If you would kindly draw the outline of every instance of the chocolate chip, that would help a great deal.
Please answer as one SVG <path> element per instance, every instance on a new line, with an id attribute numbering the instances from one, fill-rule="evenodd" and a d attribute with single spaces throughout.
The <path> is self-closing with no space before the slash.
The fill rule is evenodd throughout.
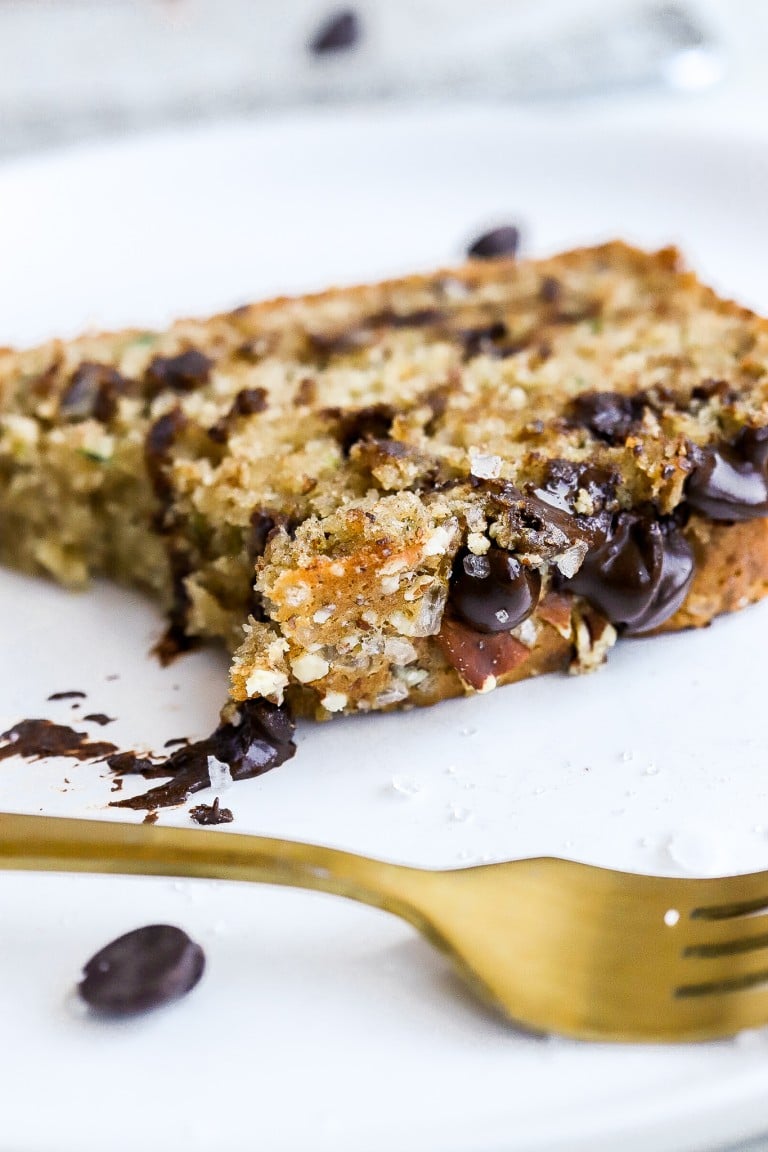
<path id="1" fill-rule="evenodd" d="M 82 699 L 86 698 L 86 693 L 79 690 L 68 690 L 54 693 L 47 697 L 47 701 L 57 701 L 69 699 Z"/>
<path id="2" fill-rule="evenodd" d="M 368 438 L 382 440 L 388 437 L 392 421 L 395 415 L 395 411 L 391 406 L 384 404 L 376 404 L 345 414 L 341 414 L 339 421 L 338 438 L 344 454 L 348 455 L 352 446 L 360 440 Z"/>
<path id="3" fill-rule="evenodd" d="M 520 229 L 513 225 L 503 225 L 488 231 L 479 236 L 468 246 L 467 255 L 470 259 L 514 258 L 517 254 L 520 242 Z"/>
<path id="4" fill-rule="evenodd" d="M 727 380 L 707 378 L 694 387 L 691 392 L 692 399 L 707 401 L 716 396 L 724 400 L 731 394 L 731 387 Z"/>
<path id="5" fill-rule="evenodd" d="M 212 805 L 204 804 L 197 805 L 190 810 L 189 815 L 197 824 L 208 826 L 233 822 L 233 812 L 228 808 L 221 808 L 219 797 L 215 797 Z"/>
<path id="6" fill-rule="evenodd" d="M 360 38 L 362 29 L 360 19 L 355 9 L 347 8 L 338 11 L 330 15 L 320 26 L 309 42 L 309 50 L 314 54 L 321 55 L 346 50 L 356 45 Z"/>
<path id="7" fill-rule="evenodd" d="M 166 389 L 182 393 L 191 392 L 208 382 L 213 361 L 199 350 L 191 349 L 172 357 L 155 357 L 150 363 L 145 376 L 145 380 L 150 395 L 154 395 Z"/>
<path id="8" fill-rule="evenodd" d="M 537 570 L 526 567 L 507 551 L 493 545 L 485 555 L 477 556 L 467 550 L 460 551 L 454 564 L 450 588 L 450 602 L 455 612 L 476 630 L 486 633 L 509 631 L 524 621 L 535 609 L 541 590 L 541 577 Z"/>
<path id="9" fill-rule="evenodd" d="M 149 428 L 144 445 L 144 459 L 155 494 L 163 505 L 167 503 L 172 493 L 172 488 L 167 474 L 168 454 L 170 449 L 187 425 L 187 417 L 178 406 L 158 418 Z"/>
<path id="10" fill-rule="evenodd" d="M 624 443 L 632 428 L 642 416 L 643 403 L 641 399 L 617 393 L 596 391 L 581 394 L 572 402 L 571 411 L 574 422 L 589 429 L 594 436 L 611 444 Z"/>
<path id="11" fill-rule="evenodd" d="M 152 648 L 152 652 L 159 660 L 162 666 L 166 667 L 181 654 L 198 647 L 199 639 L 187 634 L 187 624 L 191 602 L 186 583 L 187 577 L 192 573 L 192 564 L 187 547 L 170 540 L 168 547 L 168 560 L 170 572 L 172 593 L 171 605 L 168 611 L 168 626 L 162 637 Z"/>
<path id="12" fill-rule="evenodd" d="M 542 280 L 539 291 L 540 297 L 544 302 L 552 304 L 559 302 L 562 297 L 563 289 L 559 281 L 555 278 L 551 276 L 545 276 Z"/>
<path id="13" fill-rule="evenodd" d="M 131 391 L 135 385 L 110 366 L 102 364 L 88 362 L 80 365 L 74 373 L 60 397 L 59 408 L 62 417 L 70 422 L 79 422 L 88 419 L 95 419 L 107 425 L 116 413 L 118 397 Z"/>
<path id="14" fill-rule="evenodd" d="M 208 429 L 208 436 L 217 443 L 226 443 L 235 420 L 240 417 L 253 415 L 265 411 L 268 406 L 268 392 L 263 388 L 254 388 L 244 389 L 237 393 L 229 410 L 215 425 Z"/>
<path id="15" fill-rule="evenodd" d="M 314 404 L 317 398 L 317 383 L 315 379 L 311 377 L 306 377 L 300 381 L 293 399 L 294 405 L 298 407 L 308 406 Z"/>
<path id="16" fill-rule="evenodd" d="M 504 356 L 506 349 L 502 343 L 508 334 L 507 325 L 502 321 L 495 321 L 485 325 L 456 331 L 456 336 L 463 345 L 465 358 L 469 359 L 482 355 L 497 357 Z"/>
<path id="17" fill-rule="evenodd" d="M 252 513 L 246 546 L 249 559 L 253 562 L 263 555 L 267 545 L 275 533 L 282 528 L 288 529 L 291 522 L 289 517 L 285 513 L 267 511 L 263 509 L 258 509 Z"/>
<path id="18" fill-rule="evenodd" d="M 180 929 L 170 925 L 152 925 L 134 930 L 118 938 L 94 955 L 84 967 L 82 980 L 78 986 L 78 994 L 91 1007 L 104 1015 L 125 1016 L 161 1006 L 188 993 L 199 982 L 205 967 L 204 952 Z"/>
<path id="19" fill-rule="evenodd" d="M 639 634 L 656 628 L 675 613 L 684 601 L 694 576 L 694 557 L 691 547 L 675 522 L 669 519 L 662 520 L 632 512 L 622 512 L 615 517 L 604 540 L 595 547 L 590 548 L 579 571 L 570 579 L 562 582 L 563 588 L 584 597 L 614 624 L 621 625 L 627 634 Z"/>
<path id="20" fill-rule="evenodd" d="M 115 721 L 115 719 L 103 713 L 90 713 L 83 717 L 84 721 L 95 723 L 101 726 L 105 726 Z"/>
<path id="21" fill-rule="evenodd" d="M 684 496 L 691 508 L 716 521 L 744 521 L 768 516 L 768 428 L 743 429 L 732 444 L 723 444 L 704 449 L 692 446 L 690 455 L 694 468 L 686 483 Z"/>
<path id="22" fill-rule="evenodd" d="M 367 327 L 382 328 L 390 327 L 395 329 L 413 327 L 417 328 L 433 326 L 446 320 L 446 314 L 443 310 L 432 308 L 423 308 L 404 313 L 399 313 L 388 309 L 370 316 L 365 323 Z"/>

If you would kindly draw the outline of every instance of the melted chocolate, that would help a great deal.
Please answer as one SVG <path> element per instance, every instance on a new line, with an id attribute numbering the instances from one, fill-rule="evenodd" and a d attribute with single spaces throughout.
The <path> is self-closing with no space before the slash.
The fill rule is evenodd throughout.
<path id="1" fill-rule="evenodd" d="M 614 624 L 622 626 L 626 634 L 639 634 L 657 628 L 680 607 L 690 587 L 694 574 L 694 556 L 691 548 L 674 520 L 660 520 L 633 512 L 622 512 L 616 516 L 602 542 L 589 550 L 579 571 L 571 579 L 562 581 L 563 587 L 584 597 Z"/>
<path id="2" fill-rule="evenodd" d="M 261 700 L 250 700 L 238 705 L 238 722 L 223 722 L 208 738 L 178 749 L 167 760 L 154 763 L 134 757 L 132 764 L 125 753 L 118 757 L 110 757 L 107 763 L 116 772 L 139 772 L 146 777 L 172 777 L 168 781 L 139 796 L 113 802 L 113 806 L 135 809 L 153 809 L 182 803 L 193 793 L 209 787 L 208 757 L 212 756 L 227 764 L 235 781 L 260 775 L 292 757 L 296 750 L 293 742 L 294 724 L 286 709 Z"/>
<path id="3" fill-rule="evenodd" d="M 460 551 L 455 562 L 451 579 L 450 602 L 455 612 L 477 631 L 488 633 L 509 631 L 524 621 L 535 609 L 541 590 L 541 577 L 536 570 L 527 568 L 508 552 L 492 545 L 486 555 L 478 556 L 466 550 Z"/>
<path id="4" fill-rule="evenodd" d="M 105 726 L 115 721 L 115 718 L 110 717 L 103 713 L 92 713 L 84 716 L 84 720 L 98 724 L 100 726 Z"/>
<path id="5" fill-rule="evenodd" d="M 744 521 L 768 516 L 768 428 L 748 428 L 743 430 L 732 444 L 723 444 L 705 449 L 693 447 L 690 454 L 695 469 L 686 481 L 685 496 L 691 508 L 715 521 Z"/>
<path id="6" fill-rule="evenodd" d="M 0 734 L 0 741 L 6 742 L 4 746 L 0 746 L 0 761 L 17 755 L 35 761 L 51 756 L 66 757 L 83 761 L 97 759 L 117 751 L 116 745 L 106 742 L 92 742 L 87 733 L 78 732 L 67 726 L 56 724 L 46 719 L 27 719 L 19 722 L 8 730 Z"/>
<path id="7" fill-rule="evenodd" d="M 212 805 L 202 804 L 192 808 L 189 812 L 190 817 L 198 824 L 209 826 L 233 822 L 233 812 L 228 808 L 224 808 L 220 807 L 220 800 L 216 796 Z"/>
<path id="8" fill-rule="evenodd" d="M 642 416 L 643 402 L 640 398 L 611 392 L 589 392 L 580 394 L 572 403 L 572 416 L 575 423 L 587 428 L 594 436 L 611 444 L 623 444 L 633 427 Z"/>
<path id="9" fill-rule="evenodd" d="M 116 939 L 91 958 L 83 969 L 83 978 L 78 987 L 78 994 L 90 1007 L 103 1014 L 125 1016 L 160 1006 L 187 993 L 199 982 L 205 967 L 205 957 L 202 949 L 179 928 L 168 925 L 153 925 L 134 930 Z"/>
<path id="10" fill-rule="evenodd" d="M 47 699 L 49 701 L 56 701 L 70 699 L 86 699 L 86 693 L 78 690 L 69 690 L 51 694 Z"/>

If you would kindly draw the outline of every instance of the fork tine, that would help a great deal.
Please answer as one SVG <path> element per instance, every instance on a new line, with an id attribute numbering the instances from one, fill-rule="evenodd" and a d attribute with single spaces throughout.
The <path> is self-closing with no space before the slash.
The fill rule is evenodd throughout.
<path id="1" fill-rule="evenodd" d="M 691 916 L 696 919 L 715 921 L 730 919 L 753 914 L 768 910 L 768 874 L 763 872 L 737 876 L 726 877 L 709 880 L 698 880 L 691 882 L 690 898 L 692 907 Z"/>
<path id="2" fill-rule="evenodd" d="M 768 948 L 768 931 L 748 934 L 742 929 L 741 931 L 734 925 L 728 922 L 728 931 L 721 931 L 718 939 L 714 939 L 711 935 L 705 941 L 686 945 L 683 950 L 683 956 L 696 957 L 706 959 L 729 955 L 735 955 L 748 952 L 754 952 Z M 764 924 L 768 922 L 768 918 L 760 917 L 757 924 Z"/>
<path id="3" fill-rule="evenodd" d="M 732 987 L 728 990 L 701 992 L 671 997 L 663 1018 L 668 1022 L 670 1038 L 703 1040 L 732 1035 L 745 1029 L 764 1027 L 768 1021 L 768 983 L 746 984 L 740 987 Z"/>

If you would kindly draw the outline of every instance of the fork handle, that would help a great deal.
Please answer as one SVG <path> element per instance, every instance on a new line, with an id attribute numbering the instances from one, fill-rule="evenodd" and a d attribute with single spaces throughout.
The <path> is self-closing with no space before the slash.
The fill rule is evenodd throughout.
<path id="1" fill-rule="evenodd" d="M 0 813 L 0 869 L 13 870 L 149 875 L 247 881 L 311 889 L 339 895 L 393 912 L 424 931 L 424 920 L 417 907 L 418 889 L 439 873 L 397 865 L 330 848 L 298 842 L 240 834 L 44 816 Z"/>

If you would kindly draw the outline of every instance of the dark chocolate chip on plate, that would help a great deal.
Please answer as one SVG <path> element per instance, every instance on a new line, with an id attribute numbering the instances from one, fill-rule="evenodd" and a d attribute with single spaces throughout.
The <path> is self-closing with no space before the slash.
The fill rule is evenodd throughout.
<path id="1" fill-rule="evenodd" d="M 309 45 L 310 52 L 319 55 L 347 50 L 355 46 L 361 38 L 361 24 L 357 12 L 352 8 L 338 10 L 327 17 L 310 40 Z"/>
<path id="2" fill-rule="evenodd" d="M 486 232 L 477 237 L 467 248 L 467 256 L 472 259 L 512 258 L 516 256 L 519 248 L 520 240 L 520 229 L 513 225 L 502 225 Z"/>
<path id="3" fill-rule="evenodd" d="M 90 1007 L 104 1015 L 125 1016 L 161 1006 L 188 993 L 199 981 L 206 965 L 203 950 L 178 927 L 160 924 L 138 928 L 116 939 L 93 956 L 84 967 L 82 980 L 78 986 L 78 994 Z"/>

